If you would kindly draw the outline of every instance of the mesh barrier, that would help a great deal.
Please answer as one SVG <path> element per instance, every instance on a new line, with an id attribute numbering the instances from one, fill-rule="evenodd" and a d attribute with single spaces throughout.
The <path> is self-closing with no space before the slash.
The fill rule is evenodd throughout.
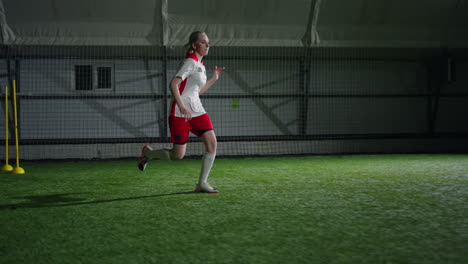
<path id="1" fill-rule="evenodd" d="M 204 59 L 209 79 L 215 66 L 224 66 L 226 69 L 219 81 L 202 96 L 202 101 L 213 122 L 221 155 L 265 155 L 366 152 L 366 145 L 358 144 L 359 140 L 378 140 L 368 144 L 380 145 L 379 139 L 445 137 L 467 137 L 468 129 L 467 112 L 468 94 L 466 87 L 468 80 L 465 73 L 468 69 L 465 50 L 453 51 L 457 59 L 447 64 L 447 58 L 441 49 L 319 48 L 212 47 L 210 54 Z M 182 47 L 104 46 L 2 46 L 0 64 L 2 90 L 17 79 L 18 93 L 20 141 L 22 146 L 42 146 L 41 150 L 30 150 L 30 158 L 52 158 L 49 152 L 58 153 L 61 146 L 74 146 L 72 151 L 80 152 L 84 158 L 103 157 L 94 153 L 110 148 L 115 154 L 106 157 L 132 157 L 143 144 L 169 145 L 170 141 L 167 121 L 168 109 L 172 101 L 168 86 L 183 58 L 185 51 Z M 390 148 L 383 145 L 375 152 L 386 152 Z M 190 142 L 198 142 L 197 137 L 191 136 Z M 4 121 L 0 130 L 4 137 Z"/>

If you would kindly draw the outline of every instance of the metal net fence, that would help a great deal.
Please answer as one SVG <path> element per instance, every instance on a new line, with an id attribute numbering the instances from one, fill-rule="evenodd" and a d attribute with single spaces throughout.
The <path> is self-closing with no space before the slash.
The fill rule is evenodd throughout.
<path id="1" fill-rule="evenodd" d="M 226 69 L 219 81 L 202 96 L 202 101 L 213 122 L 218 139 L 220 155 L 266 155 L 383 152 L 458 151 L 457 139 L 466 140 L 468 133 L 468 89 L 466 50 L 417 49 L 405 48 L 318 48 L 264 47 L 213 47 L 204 61 L 209 79 L 215 66 L 224 66 Z M 13 80 L 17 82 L 20 144 L 26 158 L 35 159 L 52 158 L 118 158 L 135 156 L 143 144 L 170 145 L 170 136 L 167 119 L 172 98 L 168 87 L 186 53 L 182 47 L 138 46 L 18 46 L 5 45 L 1 47 L 0 73 L 2 89 L 11 89 Z M 195 145 L 187 155 L 199 155 L 199 139 L 192 135 L 188 143 Z M 452 143 L 443 142 L 434 143 L 437 138 L 455 139 Z M 5 133 L 4 120 L 0 126 L 0 133 Z M 7 122 L 13 123 L 11 115 Z"/>

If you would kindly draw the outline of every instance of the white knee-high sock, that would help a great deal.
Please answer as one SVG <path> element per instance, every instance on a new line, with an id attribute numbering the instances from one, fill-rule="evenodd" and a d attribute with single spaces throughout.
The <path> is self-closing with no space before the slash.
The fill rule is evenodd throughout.
<path id="1" fill-rule="evenodd" d="M 202 159 L 202 163 L 199 180 L 199 184 L 206 184 L 209 175 L 215 159 L 216 155 L 216 153 L 210 153 L 206 152 L 203 157 Z"/>
<path id="2" fill-rule="evenodd" d="M 170 151 L 170 149 L 162 149 L 152 150 L 145 148 L 144 153 L 145 157 L 151 159 L 167 160 L 171 160 Z"/>

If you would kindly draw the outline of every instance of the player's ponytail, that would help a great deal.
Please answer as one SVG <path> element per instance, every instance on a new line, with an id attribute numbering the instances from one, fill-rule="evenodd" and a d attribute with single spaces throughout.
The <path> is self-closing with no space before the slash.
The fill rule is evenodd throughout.
<path id="1" fill-rule="evenodd" d="M 186 55 L 187 56 L 195 52 L 195 50 L 193 48 L 192 44 L 196 43 L 199 37 L 199 33 L 200 34 L 204 32 L 196 31 L 194 32 L 192 32 L 189 37 L 189 42 L 187 44 L 183 45 L 187 48 Z"/>

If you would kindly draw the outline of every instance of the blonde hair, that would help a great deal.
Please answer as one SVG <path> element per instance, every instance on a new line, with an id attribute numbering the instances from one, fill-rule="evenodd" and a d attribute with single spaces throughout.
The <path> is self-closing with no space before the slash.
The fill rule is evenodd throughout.
<path id="1" fill-rule="evenodd" d="M 192 54 L 194 51 L 192 44 L 196 43 L 197 40 L 198 42 L 199 35 L 205 33 L 200 31 L 194 31 L 196 32 L 192 32 L 189 37 L 189 42 L 183 46 L 187 47 L 186 55 Z"/>

